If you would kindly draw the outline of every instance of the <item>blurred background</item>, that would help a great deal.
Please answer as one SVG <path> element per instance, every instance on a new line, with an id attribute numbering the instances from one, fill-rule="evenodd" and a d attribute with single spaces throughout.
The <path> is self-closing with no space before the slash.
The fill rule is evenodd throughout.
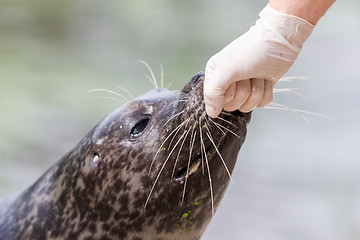
<path id="1" fill-rule="evenodd" d="M 153 88 L 144 75 L 148 70 L 135 60 L 143 59 L 150 64 L 156 75 L 160 79 L 160 64 L 164 66 L 165 85 L 173 89 L 180 88 L 197 72 L 204 69 L 207 59 L 254 24 L 260 11 L 266 4 L 266 0 L 247 1 L 231 0 L 220 1 L 214 0 L 178 1 L 161 0 L 59 1 L 32 0 L 24 1 L 0 0 L 0 196 L 25 188 L 37 179 L 44 171 L 69 150 L 102 118 L 121 103 L 113 100 L 96 98 L 110 95 L 98 93 L 87 93 L 89 89 L 104 88 L 120 92 L 117 86 L 125 87 L 136 96 Z M 293 83 L 279 84 L 278 87 L 300 88 L 301 97 L 295 95 L 277 94 L 275 101 L 290 107 L 323 114 L 333 119 L 308 116 L 310 124 L 293 112 L 261 109 L 255 110 L 249 127 L 247 140 L 242 149 L 233 176 L 234 184 L 231 184 L 213 220 L 202 239 L 208 240 L 225 239 L 265 240 L 296 239 L 360 240 L 360 73 L 360 1 L 344 0 L 337 2 L 318 24 L 288 76 L 307 76 L 310 80 L 298 80 Z"/>

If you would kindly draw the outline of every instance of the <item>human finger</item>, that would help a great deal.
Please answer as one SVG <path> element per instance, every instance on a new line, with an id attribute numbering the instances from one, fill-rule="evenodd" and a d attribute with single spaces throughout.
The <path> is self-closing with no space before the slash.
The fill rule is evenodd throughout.
<path id="1" fill-rule="evenodd" d="M 273 98 L 273 89 L 275 84 L 273 82 L 266 80 L 264 82 L 264 93 L 263 100 L 259 103 L 257 107 L 263 107 L 267 105 L 272 102 Z"/>
<path id="2" fill-rule="evenodd" d="M 236 92 L 236 83 L 237 82 L 233 83 L 226 89 L 224 96 L 224 105 L 225 105 L 229 102 L 233 100 Z"/>
<path id="3" fill-rule="evenodd" d="M 260 78 L 254 78 L 250 80 L 251 84 L 251 94 L 246 101 L 239 109 L 242 112 L 249 112 L 255 108 L 262 100 L 264 95 L 264 79 Z"/>
<path id="4" fill-rule="evenodd" d="M 209 59 L 206 65 L 205 71 L 204 90 L 204 100 L 206 112 L 210 117 L 214 118 L 218 116 L 221 111 L 222 110 L 220 110 L 223 104 L 225 98 L 224 95 L 225 91 L 218 88 L 211 86 L 213 85 L 212 81 L 215 70 L 215 65 L 214 60 L 213 60 L 216 55 L 213 56 L 213 57 Z"/>
<path id="5" fill-rule="evenodd" d="M 248 79 L 246 80 L 237 81 L 236 84 L 236 90 L 234 98 L 229 102 L 224 105 L 224 109 L 227 111 L 233 111 L 240 108 L 241 105 L 243 105 L 250 95 L 251 91 L 251 84 L 250 79 Z"/>
<path id="6" fill-rule="evenodd" d="M 210 117 L 214 118 L 218 116 L 222 110 L 224 105 L 225 99 L 225 92 L 234 81 L 234 77 L 226 70 L 222 68 L 218 67 L 216 69 L 215 59 L 217 55 L 214 55 L 208 62 L 205 69 L 204 93 L 204 101 L 207 113 Z"/>

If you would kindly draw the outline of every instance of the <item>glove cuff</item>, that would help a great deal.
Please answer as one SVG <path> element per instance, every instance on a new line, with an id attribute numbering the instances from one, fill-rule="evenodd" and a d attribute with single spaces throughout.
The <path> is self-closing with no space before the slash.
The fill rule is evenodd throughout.
<path id="1" fill-rule="evenodd" d="M 296 16 L 277 11 L 268 4 L 259 14 L 260 18 L 259 20 L 262 24 L 266 24 L 268 28 L 272 28 L 275 31 L 281 34 L 292 46 L 296 48 L 300 51 L 304 43 L 311 34 L 315 26 L 304 19 Z"/>

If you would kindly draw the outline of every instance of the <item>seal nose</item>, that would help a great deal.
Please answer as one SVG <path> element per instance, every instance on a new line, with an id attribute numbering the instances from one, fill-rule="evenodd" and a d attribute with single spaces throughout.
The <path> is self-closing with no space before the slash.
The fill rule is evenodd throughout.
<path id="1" fill-rule="evenodd" d="M 192 85 L 196 85 L 199 81 L 200 80 L 204 80 L 205 72 L 203 71 L 201 71 L 199 72 L 192 77 L 191 81 L 190 81 Z"/>
<path id="2" fill-rule="evenodd" d="M 191 80 L 187 83 L 181 91 L 183 92 L 181 93 L 187 94 L 192 91 L 195 92 L 201 93 L 202 95 L 203 83 L 204 79 L 205 75 L 204 76 L 204 71 L 201 71 L 193 76 Z"/>

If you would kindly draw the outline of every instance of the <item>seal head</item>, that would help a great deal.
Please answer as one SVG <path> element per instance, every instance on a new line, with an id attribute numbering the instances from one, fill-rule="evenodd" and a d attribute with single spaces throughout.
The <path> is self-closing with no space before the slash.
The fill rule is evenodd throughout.
<path id="1" fill-rule="evenodd" d="M 170 91 L 165 89 L 155 89 L 121 106 L 111 113 L 83 138 L 77 146 L 54 165 L 36 182 L 3 209 L 0 218 L 0 239 L 199 239 L 213 216 L 225 192 L 240 149 L 245 139 L 246 127 L 250 120 L 250 115 L 237 111 L 229 113 L 224 112 L 216 119 L 211 119 L 206 115 L 203 100 L 203 87 L 204 75 L 201 71 L 181 90 Z"/>

